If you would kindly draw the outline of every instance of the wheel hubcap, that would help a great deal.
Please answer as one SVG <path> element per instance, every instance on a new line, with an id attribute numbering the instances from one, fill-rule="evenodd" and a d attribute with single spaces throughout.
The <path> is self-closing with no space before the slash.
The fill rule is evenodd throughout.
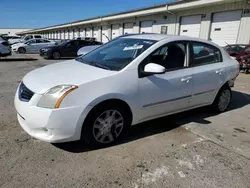
<path id="1" fill-rule="evenodd" d="M 58 59 L 60 56 L 61 55 L 57 52 L 56 51 L 53 55 L 55 59 Z"/>
<path id="2" fill-rule="evenodd" d="M 124 124 L 124 122 L 123 117 L 119 111 L 115 110 L 108 110 L 104 112 L 96 119 L 96 120 L 93 127 L 93 133 L 94 137 L 99 143 L 103 143 L 107 144 L 112 142 L 119 136 L 122 131 Z"/>
<path id="3" fill-rule="evenodd" d="M 222 111 L 226 110 L 230 102 L 231 98 L 231 94 L 229 90 L 225 90 L 221 93 L 221 97 L 220 95 L 218 106 L 220 111 Z"/>

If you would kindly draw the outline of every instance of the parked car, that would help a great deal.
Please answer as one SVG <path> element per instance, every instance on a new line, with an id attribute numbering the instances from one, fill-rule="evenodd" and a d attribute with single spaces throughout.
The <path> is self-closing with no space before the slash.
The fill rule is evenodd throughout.
<path id="1" fill-rule="evenodd" d="M 0 57 L 3 57 L 11 55 L 11 49 L 8 42 L 4 39 L 1 37 L 0 38 Z"/>
<path id="2" fill-rule="evenodd" d="M 101 46 L 102 45 L 94 45 L 90 46 L 86 46 L 81 48 L 77 51 L 77 56 L 81 56 L 86 54 L 95 49 Z"/>
<path id="3" fill-rule="evenodd" d="M 81 47 L 85 46 L 89 46 L 99 44 L 101 43 L 95 41 L 79 40 L 62 40 L 61 42 L 57 42 L 56 45 L 40 49 L 40 56 L 50 59 L 51 58 L 55 59 L 59 59 L 62 57 L 77 57 L 77 52 Z"/>
<path id="4" fill-rule="evenodd" d="M 22 37 L 18 36 L 4 35 L 1 36 L 1 37 L 8 41 L 8 40 L 13 39 L 20 39 Z"/>
<path id="5" fill-rule="evenodd" d="M 43 36 L 39 35 L 35 34 L 37 35 L 27 35 L 20 37 L 22 38 L 14 39 L 9 39 L 8 41 L 11 45 L 21 42 L 22 43 L 27 41 L 31 39 L 41 39 L 42 37 Z"/>
<path id="6" fill-rule="evenodd" d="M 149 120 L 168 115 L 204 106 L 211 106 L 218 112 L 226 111 L 231 101 L 232 96 L 229 83 L 239 75 L 239 65 L 237 61 L 232 59 L 222 48 L 211 42 L 200 39 L 181 36 L 173 36 L 154 34 L 132 35 L 118 38 L 78 58 L 43 67 L 28 73 L 23 79 L 17 90 L 15 97 L 15 107 L 17 111 L 19 123 L 27 133 L 36 138 L 48 142 L 64 142 L 83 139 L 92 146 L 102 147 L 112 144 L 126 134 L 130 126 Z M 204 54 L 203 50 L 209 50 L 210 54 Z M 193 52 L 197 47 L 201 50 Z"/>
<path id="7" fill-rule="evenodd" d="M 13 51 L 15 52 L 22 53 L 39 53 L 39 50 L 42 48 L 54 45 L 55 43 L 56 42 L 44 39 L 33 39 L 29 40 L 23 43 L 18 43 L 11 46 Z"/>
<path id="8" fill-rule="evenodd" d="M 240 70 L 244 70 L 246 74 L 247 72 L 248 74 L 250 67 L 250 45 L 248 44 L 236 44 L 232 45 L 228 45 L 225 47 L 224 48 L 228 53 L 230 56 L 235 57 L 235 59 L 239 62 L 240 66 Z"/>

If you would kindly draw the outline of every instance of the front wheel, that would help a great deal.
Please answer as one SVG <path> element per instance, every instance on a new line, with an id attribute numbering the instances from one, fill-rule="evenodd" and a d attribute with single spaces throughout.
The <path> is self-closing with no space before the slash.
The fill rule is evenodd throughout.
<path id="1" fill-rule="evenodd" d="M 106 104 L 107 105 L 102 105 L 98 107 L 91 111 L 83 125 L 82 134 L 83 139 L 90 145 L 96 147 L 104 147 L 109 146 L 113 144 L 123 136 L 125 132 L 127 132 L 128 129 L 130 125 L 129 117 L 127 112 L 126 111 L 123 107 L 118 105 Z"/>
<path id="2" fill-rule="evenodd" d="M 220 113 L 225 112 L 228 108 L 231 102 L 232 98 L 232 92 L 229 86 L 223 86 L 218 93 L 214 102 L 212 106 L 216 111 Z"/>
<path id="3" fill-rule="evenodd" d="M 26 53 L 26 49 L 22 47 L 21 46 L 18 50 L 19 53 L 22 54 Z"/>
<path id="4" fill-rule="evenodd" d="M 54 60 L 55 59 L 60 59 L 61 55 L 59 52 L 53 52 L 52 56 Z"/>

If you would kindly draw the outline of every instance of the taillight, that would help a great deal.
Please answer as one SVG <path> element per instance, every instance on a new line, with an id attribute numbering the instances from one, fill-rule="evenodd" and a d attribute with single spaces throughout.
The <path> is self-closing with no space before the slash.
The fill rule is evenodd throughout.
<path id="1" fill-rule="evenodd" d="M 9 46 L 9 43 L 7 42 L 2 42 L 2 45 L 7 46 Z"/>

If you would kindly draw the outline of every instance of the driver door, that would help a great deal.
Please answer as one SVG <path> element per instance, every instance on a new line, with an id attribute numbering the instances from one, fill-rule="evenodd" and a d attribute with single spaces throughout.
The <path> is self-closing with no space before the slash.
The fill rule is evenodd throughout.
<path id="1" fill-rule="evenodd" d="M 36 43 L 37 44 L 36 42 L 38 42 L 34 39 L 30 41 L 29 40 L 26 47 L 24 48 L 26 48 L 26 52 L 29 53 L 34 53 L 35 49 L 34 51 L 35 47 Z"/>
<path id="2" fill-rule="evenodd" d="M 139 77 L 139 84 L 140 104 L 141 108 L 140 119 L 143 120 L 151 119 L 153 117 L 162 116 L 176 112 L 181 111 L 190 107 L 190 102 L 192 90 L 192 73 L 191 68 L 188 67 L 189 60 L 187 50 L 187 44 L 184 42 L 180 42 L 176 43 L 172 43 L 165 45 L 161 47 L 155 51 L 144 60 L 139 66 L 139 72 L 143 70 L 146 64 L 151 63 L 155 63 L 163 66 L 166 68 L 166 72 L 163 74 L 154 74 L 147 76 L 147 75 Z M 176 47 L 171 47 L 174 45 Z"/>

